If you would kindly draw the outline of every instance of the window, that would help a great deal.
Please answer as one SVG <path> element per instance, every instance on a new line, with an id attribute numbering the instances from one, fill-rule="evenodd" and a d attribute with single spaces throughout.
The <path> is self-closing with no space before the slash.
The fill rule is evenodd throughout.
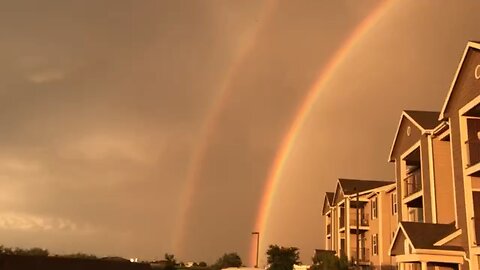
<path id="1" fill-rule="evenodd" d="M 377 255 L 378 253 L 378 234 L 373 234 L 372 237 L 372 251 L 373 255 Z"/>
<path id="2" fill-rule="evenodd" d="M 396 215 L 398 211 L 397 204 L 397 195 L 395 191 L 393 194 L 392 192 L 392 215 Z"/>
<path id="3" fill-rule="evenodd" d="M 371 211 L 372 219 L 376 219 L 377 217 L 377 198 L 376 196 L 373 200 L 372 198 L 371 205 Z"/>

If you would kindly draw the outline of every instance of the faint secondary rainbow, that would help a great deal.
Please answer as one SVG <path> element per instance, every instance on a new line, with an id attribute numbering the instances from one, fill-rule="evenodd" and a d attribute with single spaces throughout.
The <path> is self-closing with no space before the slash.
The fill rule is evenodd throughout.
<path id="1" fill-rule="evenodd" d="M 330 80 L 338 68 L 346 58 L 353 47 L 385 13 L 394 1 L 389 0 L 380 4 L 356 27 L 331 58 L 325 66 L 321 69 L 296 113 L 294 119 L 282 140 L 269 171 L 265 184 L 263 193 L 254 229 L 256 231 L 265 232 L 268 219 L 268 215 L 271 209 L 273 200 L 278 183 L 287 159 L 295 143 L 299 133 L 314 105 L 321 90 Z M 256 254 L 256 247 L 254 242 L 252 242 L 250 257 L 250 262 L 254 262 Z M 262 241 L 261 247 L 264 246 Z"/>
<path id="2" fill-rule="evenodd" d="M 175 253 L 182 249 L 181 245 L 184 239 L 185 229 L 188 215 L 191 209 L 195 190 L 197 186 L 198 179 L 209 143 L 214 132 L 217 126 L 222 112 L 231 94 L 231 90 L 232 83 L 243 63 L 245 59 L 254 47 L 260 34 L 270 19 L 272 15 L 276 2 L 275 0 L 268 0 L 263 5 L 260 13 L 259 20 L 263 21 L 256 28 L 250 36 L 239 47 L 239 51 L 230 65 L 222 84 L 219 88 L 219 92 L 216 96 L 210 110 L 207 115 L 205 123 L 202 127 L 200 133 L 199 140 L 193 152 L 186 179 L 186 183 L 180 201 L 181 205 L 178 213 L 177 220 L 173 241 L 173 248 Z"/>

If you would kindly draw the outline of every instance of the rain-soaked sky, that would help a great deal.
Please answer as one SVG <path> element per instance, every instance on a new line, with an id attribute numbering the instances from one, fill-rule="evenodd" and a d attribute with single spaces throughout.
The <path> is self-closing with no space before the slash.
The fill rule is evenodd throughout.
<path id="1" fill-rule="evenodd" d="M 313 248 L 323 248 L 321 208 L 324 192 L 333 190 L 337 177 L 393 180 L 393 168 L 386 161 L 402 109 L 440 110 L 467 41 L 480 39 L 480 3 L 473 1 L 400 1 L 385 5 L 380 1 L 242 1 L 125 1 L 121 0 L 77 1 L 52 0 L 40 1 L 13 0 L 0 2 L 0 244 L 15 247 L 44 247 L 57 254 L 78 252 L 150 259 L 161 259 L 165 252 L 174 253 L 179 260 L 212 262 L 226 252 L 238 252 L 248 266 L 252 264 L 249 251 L 269 171 L 285 137 L 306 97 L 328 63 L 355 34 L 355 30 L 377 12 L 378 18 L 357 36 L 326 84 L 322 86 L 310 112 L 298 132 L 275 187 L 267 222 L 261 232 L 260 265 L 265 263 L 264 251 L 268 243 L 300 247 L 303 263 L 309 263 Z"/>

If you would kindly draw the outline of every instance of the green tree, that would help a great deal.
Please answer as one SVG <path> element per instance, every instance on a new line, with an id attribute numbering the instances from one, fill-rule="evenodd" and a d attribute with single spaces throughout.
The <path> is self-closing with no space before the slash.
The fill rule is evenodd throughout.
<path id="1" fill-rule="evenodd" d="M 299 252 L 298 248 L 294 247 L 286 247 L 275 245 L 270 245 L 266 253 L 267 255 L 267 263 L 269 264 L 268 269 L 271 270 L 292 270 L 294 264 L 300 264 L 299 257 Z"/>
<path id="2" fill-rule="evenodd" d="M 198 266 L 201 267 L 207 267 L 207 263 L 203 261 L 202 261 L 198 263 Z"/>
<path id="3" fill-rule="evenodd" d="M 176 260 L 174 255 L 172 254 L 165 253 L 164 258 L 166 262 L 164 270 L 176 270 Z"/>
<path id="4" fill-rule="evenodd" d="M 212 269 L 214 270 L 218 270 L 231 267 L 238 267 L 242 266 L 242 261 L 240 257 L 236 252 L 231 252 L 233 253 L 226 253 L 218 259 L 214 265 L 212 265 Z"/>
<path id="5" fill-rule="evenodd" d="M 319 253 L 316 253 L 312 258 L 313 263 L 309 270 L 347 270 L 351 264 L 348 262 L 348 258 L 344 255 L 343 254 L 340 258 L 336 256 L 335 256 L 333 252 L 323 252 Z"/>

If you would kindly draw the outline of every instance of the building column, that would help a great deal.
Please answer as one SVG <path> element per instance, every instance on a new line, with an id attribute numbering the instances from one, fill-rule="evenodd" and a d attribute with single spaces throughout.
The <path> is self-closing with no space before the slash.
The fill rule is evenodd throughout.
<path id="1" fill-rule="evenodd" d="M 423 261 L 421 261 L 421 270 L 427 270 L 427 262 Z"/>
<path id="2" fill-rule="evenodd" d="M 405 267 L 404 263 L 400 262 L 398 264 L 398 270 L 405 270 Z"/>
<path id="3" fill-rule="evenodd" d="M 351 253 L 350 234 L 350 202 L 349 198 L 345 198 L 345 212 L 344 210 L 345 216 L 345 229 L 344 234 L 345 232 L 345 237 L 346 245 L 345 243 L 346 254 L 349 261 L 350 261 L 351 257 Z"/>

